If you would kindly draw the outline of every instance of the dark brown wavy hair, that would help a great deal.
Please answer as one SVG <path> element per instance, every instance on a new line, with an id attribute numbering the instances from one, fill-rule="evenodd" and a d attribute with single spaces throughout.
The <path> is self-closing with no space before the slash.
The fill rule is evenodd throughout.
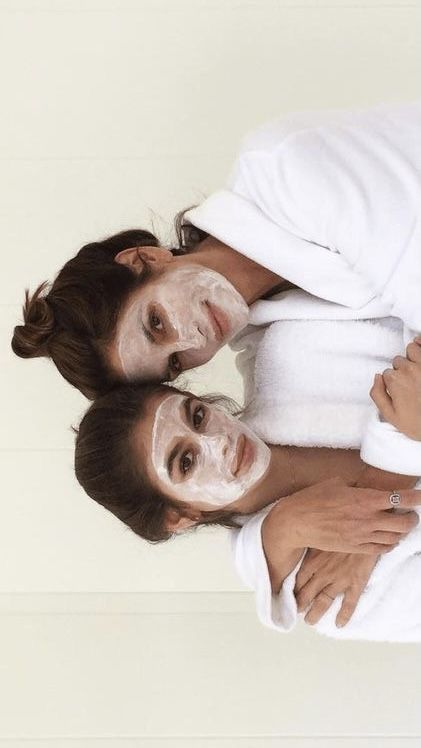
<path id="1" fill-rule="evenodd" d="M 93 403 L 84 416 L 77 430 L 74 464 L 77 480 L 90 497 L 111 512 L 138 535 L 151 542 L 167 541 L 173 535 L 166 526 L 166 516 L 170 508 L 176 509 L 182 515 L 186 513 L 188 505 L 170 498 L 153 486 L 143 466 L 139 464 L 139 456 L 135 454 L 132 436 L 135 427 L 144 415 L 147 399 L 155 393 L 181 391 L 167 385 L 125 385 L 113 390 Z M 225 527 L 239 527 L 235 520 L 236 513 L 222 509 L 202 513 L 198 525 L 221 525 Z"/>
<path id="2" fill-rule="evenodd" d="M 14 353 L 22 358 L 45 357 L 50 358 L 64 378 L 90 399 L 104 394 L 118 384 L 118 379 L 106 362 L 105 353 L 106 346 L 112 338 L 120 309 L 131 292 L 147 279 L 147 271 L 138 277 L 126 266 L 115 262 L 116 255 L 122 250 L 137 246 L 158 246 L 159 242 L 156 236 L 147 230 L 131 229 L 83 246 L 76 255 L 65 264 L 51 285 L 46 282 L 40 284 L 32 295 L 26 289 L 23 310 L 23 323 L 15 327 L 11 343 Z M 176 255 L 190 251 L 207 235 L 186 222 L 183 210 L 174 220 L 178 244 L 172 251 Z"/>

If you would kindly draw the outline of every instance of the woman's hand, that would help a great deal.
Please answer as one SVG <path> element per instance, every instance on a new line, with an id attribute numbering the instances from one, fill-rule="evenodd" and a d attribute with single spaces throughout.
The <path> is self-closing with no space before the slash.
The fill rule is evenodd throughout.
<path id="1" fill-rule="evenodd" d="M 265 553 L 267 558 L 275 557 L 273 565 L 276 567 L 276 549 L 279 544 L 285 549 L 315 548 L 319 550 L 378 555 L 391 549 L 412 529 L 418 524 L 418 516 L 415 512 L 399 513 L 392 512 L 389 499 L 390 491 L 379 491 L 374 489 L 349 487 L 338 477 L 317 484 L 301 490 L 283 499 L 274 506 L 263 522 L 262 534 Z M 420 493 L 415 490 L 401 490 L 401 508 L 411 508 L 420 504 Z"/>
<path id="2" fill-rule="evenodd" d="M 366 555 L 333 553 L 311 549 L 307 553 L 297 575 L 294 591 L 299 612 L 307 610 L 304 621 L 311 625 L 317 623 L 330 607 L 337 596 L 343 594 L 344 596 L 341 607 L 336 617 L 336 625 L 341 627 L 348 623 L 354 613 L 360 597 L 365 588 L 376 563 L 379 557 Z"/>
<path id="3" fill-rule="evenodd" d="M 417 338 L 406 347 L 406 357 L 398 356 L 393 359 L 393 368 L 387 369 L 381 374 L 376 375 L 370 395 L 383 418 L 408 437 L 415 440 L 421 440 L 421 338 Z"/>

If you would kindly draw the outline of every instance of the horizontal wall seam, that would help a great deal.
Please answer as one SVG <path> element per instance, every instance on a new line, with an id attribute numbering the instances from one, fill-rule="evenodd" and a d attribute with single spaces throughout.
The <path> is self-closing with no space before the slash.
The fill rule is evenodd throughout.
<path id="1" fill-rule="evenodd" d="M 60 452 L 74 452 L 74 447 L 46 447 L 42 448 L 22 447 L 0 447 L 0 453 L 8 453 L 23 452 L 28 453 Z"/>
<path id="2" fill-rule="evenodd" d="M 95 617 L 126 616 L 171 616 L 175 617 L 189 615 L 201 616 L 244 615 L 254 615 L 253 593 L 240 590 L 198 591 L 163 591 L 149 592 L 145 591 L 127 592 L 57 592 L 44 593 L 0 592 L 0 616 L 6 617 L 39 616 Z"/>
<path id="3" fill-rule="evenodd" d="M 290 2 L 270 5 L 247 1 L 224 7 L 222 4 L 218 6 L 197 3 L 196 12 L 217 13 L 222 13 L 226 16 L 227 12 L 238 13 L 242 11 L 252 11 L 260 14 L 272 11 L 293 10 L 300 11 L 304 10 L 343 9 L 394 9 L 417 8 L 417 3 L 385 3 L 381 4 L 375 3 L 350 3 L 346 4 L 332 2 L 318 4 L 317 0 L 307 3 L 294 4 Z M 175 14 L 191 9 L 191 5 L 187 4 L 183 7 L 175 6 L 155 7 L 151 4 L 145 5 L 141 9 L 137 8 L 114 7 L 110 8 L 28 8 L 24 9 L 14 8 L 0 8 L 0 13 L 7 15 L 58 15 L 116 14 L 133 15 L 147 12 L 151 15 Z"/>
<path id="4" fill-rule="evenodd" d="M 64 740 L 71 741 L 92 740 L 146 740 L 150 741 L 157 740 L 163 741 L 178 740 L 206 740 L 210 741 L 229 740 L 237 741 L 254 739 L 267 740 L 277 740 L 281 739 L 296 740 L 370 740 L 395 740 L 399 739 L 416 740 L 421 739 L 421 734 L 410 734 L 398 733 L 393 735 L 380 733 L 374 733 L 366 734 L 362 733 L 350 734 L 335 733 L 327 734 L 300 734 L 278 733 L 274 734 L 254 733 L 247 735 L 235 735 L 231 734 L 217 735 L 198 734 L 190 735 L 181 734 L 167 735 L 148 735 L 144 734 L 122 735 L 117 734 L 109 735 L 89 735 L 71 736 L 61 735 L 32 737 L 28 736 L 4 736 L 0 738 L 0 742 L 7 740 L 43 741 Z"/>
<path id="5" fill-rule="evenodd" d="M 225 160 L 228 158 L 232 160 L 233 156 L 233 151 L 223 153 L 219 152 L 216 154 L 200 152 L 196 153 L 184 153 L 180 152 L 174 153 L 161 153 L 140 155 L 107 157 L 108 156 L 66 156 L 62 157 L 56 156 L 21 157 L 7 156 L 0 156 L 0 162 L 33 163 L 46 162 L 50 162 L 54 163 L 59 162 L 102 162 L 106 163 L 110 162 L 145 161 L 149 161 L 154 162 L 164 160 L 184 160 L 188 159 L 195 160 L 199 159 L 208 160 L 213 162 L 217 159 Z"/>

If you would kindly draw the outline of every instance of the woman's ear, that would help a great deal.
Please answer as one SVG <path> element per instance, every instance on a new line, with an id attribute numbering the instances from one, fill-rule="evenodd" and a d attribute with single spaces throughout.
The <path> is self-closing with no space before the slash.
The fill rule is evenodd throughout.
<path id="1" fill-rule="evenodd" d="M 180 533 L 191 527 L 195 526 L 200 520 L 200 515 L 193 513 L 189 515 L 180 513 L 176 508 L 171 507 L 166 510 L 165 526 L 167 530 L 173 533 Z"/>
<path id="2" fill-rule="evenodd" d="M 143 246 L 124 249 L 115 256 L 114 261 L 120 264 L 126 265 L 133 272 L 137 275 L 141 275 L 146 265 L 152 272 L 162 270 L 168 263 L 174 260 L 172 253 L 167 249 L 163 247 Z"/>

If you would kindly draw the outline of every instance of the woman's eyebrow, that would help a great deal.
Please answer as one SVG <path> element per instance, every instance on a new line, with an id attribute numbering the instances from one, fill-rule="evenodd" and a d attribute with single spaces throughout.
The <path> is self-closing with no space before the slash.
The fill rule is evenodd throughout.
<path id="1" fill-rule="evenodd" d="M 171 479 L 173 477 L 174 463 L 177 456 L 181 450 L 180 448 L 180 444 L 178 442 L 173 448 L 170 453 L 167 462 L 167 471 Z"/>
<path id="2" fill-rule="evenodd" d="M 191 397 L 186 397 L 183 403 L 182 404 L 182 408 L 184 412 L 184 415 L 187 425 L 190 425 L 191 421 L 191 405 L 195 398 L 190 396 Z"/>
<path id="3" fill-rule="evenodd" d="M 182 447 L 179 441 L 171 450 L 167 460 L 167 471 L 170 477 L 173 478 L 174 467 L 174 463 L 177 456 L 181 451 Z M 190 422 L 191 416 L 190 404 L 194 401 L 195 397 L 186 397 L 180 406 L 180 409 L 188 426 Z"/>
<path id="4" fill-rule="evenodd" d="M 156 344 L 156 340 L 155 339 L 151 333 L 145 326 L 142 321 L 142 323 L 141 324 L 143 332 L 148 341 L 152 343 L 152 344 Z"/>

